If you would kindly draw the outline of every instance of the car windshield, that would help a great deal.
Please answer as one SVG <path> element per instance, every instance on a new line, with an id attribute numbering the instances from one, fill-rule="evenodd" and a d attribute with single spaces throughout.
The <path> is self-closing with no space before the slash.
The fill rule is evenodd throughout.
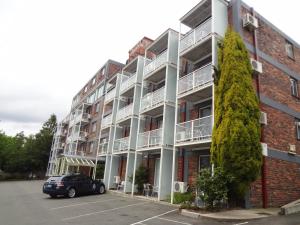
<path id="1" fill-rule="evenodd" d="M 55 182 L 63 180 L 62 179 L 62 177 L 60 176 L 54 176 L 56 177 L 51 177 L 46 181 L 49 182 Z"/>

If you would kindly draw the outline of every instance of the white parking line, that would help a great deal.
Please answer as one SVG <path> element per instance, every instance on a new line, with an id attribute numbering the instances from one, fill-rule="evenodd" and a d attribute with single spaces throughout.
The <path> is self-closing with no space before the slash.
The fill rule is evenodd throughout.
<path id="1" fill-rule="evenodd" d="M 143 203 L 139 203 L 128 205 L 123 206 L 115 208 L 105 210 L 101 211 L 98 211 L 90 213 L 80 215 L 71 217 L 68 217 L 61 220 L 64 221 L 65 221 L 74 219 L 87 216 L 103 213 L 111 211 L 114 211 L 120 209 L 129 207 L 134 206 L 146 204 L 150 203 L 148 202 L 141 202 Z"/>
<path id="2" fill-rule="evenodd" d="M 155 216 L 147 218 L 147 219 L 139 221 L 135 223 L 129 224 L 132 225 L 143 224 L 143 222 L 149 221 L 149 220 L 160 217 L 161 216 L 165 215 L 178 210 L 179 209 L 173 209 L 175 210 L 171 210 L 169 211 Z"/>
<path id="3" fill-rule="evenodd" d="M 67 205 L 51 208 L 49 209 L 51 210 L 55 210 L 65 208 L 78 206 L 92 204 L 103 202 L 111 201 L 113 200 L 117 200 L 115 199 L 105 199 L 107 200 L 102 200 L 90 202 L 86 202 L 74 204 Z"/>
<path id="4" fill-rule="evenodd" d="M 174 220 L 163 218 L 161 217 L 157 217 L 157 219 L 163 220 L 176 223 L 187 225 L 193 225 L 188 223 L 187 223 Z"/>
<path id="5" fill-rule="evenodd" d="M 248 222 L 242 222 L 244 223 L 239 223 L 233 225 L 242 225 L 250 223 Z"/>

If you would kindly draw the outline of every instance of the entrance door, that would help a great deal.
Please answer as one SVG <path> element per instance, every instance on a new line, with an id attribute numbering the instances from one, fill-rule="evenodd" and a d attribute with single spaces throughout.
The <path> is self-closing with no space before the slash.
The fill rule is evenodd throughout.
<path id="1" fill-rule="evenodd" d="M 154 179 L 154 186 L 157 186 L 158 188 L 159 182 L 160 166 L 160 158 L 156 158 L 155 160 L 155 164 Z"/>

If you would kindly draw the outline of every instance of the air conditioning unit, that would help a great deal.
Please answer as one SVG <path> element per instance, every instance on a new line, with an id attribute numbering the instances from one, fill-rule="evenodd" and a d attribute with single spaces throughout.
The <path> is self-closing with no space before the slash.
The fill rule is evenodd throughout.
<path id="1" fill-rule="evenodd" d="M 120 176 L 114 176 L 114 183 L 119 184 L 121 181 Z"/>
<path id="2" fill-rule="evenodd" d="M 65 147 L 65 143 L 63 143 L 60 145 L 64 148 Z"/>
<path id="3" fill-rule="evenodd" d="M 174 192 L 176 192 L 185 193 L 187 190 L 187 184 L 188 183 L 184 182 L 175 181 L 173 185 L 174 185 Z"/>
<path id="4" fill-rule="evenodd" d="M 246 13 L 243 18 L 243 27 L 244 27 L 252 31 L 253 30 L 254 30 L 258 28 L 258 19 L 253 16 L 249 13 Z"/>
<path id="5" fill-rule="evenodd" d="M 263 72 L 262 67 L 262 62 L 261 64 L 258 60 L 257 62 L 256 60 L 251 58 L 250 60 L 252 67 L 253 71 L 256 73 L 261 74 Z"/>
<path id="6" fill-rule="evenodd" d="M 267 113 L 263 112 L 260 112 L 260 123 L 266 125 L 267 125 Z"/>
<path id="7" fill-rule="evenodd" d="M 289 152 L 288 153 L 292 155 L 296 155 L 296 145 L 291 145 L 290 143 L 289 148 Z"/>
<path id="8" fill-rule="evenodd" d="M 84 132 L 84 137 L 87 138 L 88 136 L 88 132 Z"/>
<path id="9" fill-rule="evenodd" d="M 91 119 L 91 114 L 88 114 L 87 117 L 89 119 Z"/>

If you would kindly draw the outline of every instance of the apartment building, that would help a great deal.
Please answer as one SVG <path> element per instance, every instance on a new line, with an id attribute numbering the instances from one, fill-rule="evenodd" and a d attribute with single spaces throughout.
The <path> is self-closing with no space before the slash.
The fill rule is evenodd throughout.
<path id="1" fill-rule="evenodd" d="M 260 101 L 261 117 L 261 141 L 263 148 L 263 163 L 261 175 L 251 186 L 249 193 L 245 197 L 246 207 L 265 207 L 280 206 L 300 197 L 300 108 L 298 84 L 300 77 L 300 45 L 277 28 L 252 8 L 240 0 L 202 0 L 181 18 L 179 32 L 168 29 L 153 41 L 147 38 L 142 39 L 130 52 L 126 65 L 115 63 L 116 70 L 110 75 L 105 75 L 102 102 L 99 106 L 99 118 L 96 123 L 99 130 L 93 137 L 92 133 L 92 121 L 86 113 L 90 114 L 92 106 L 87 96 L 74 101 L 70 115 L 58 125 L 54 138 L 49 163 L 49 174 L 62 173 L 75 170 L 92 174 L 91 169 L 100 161 L 105 163 L 104 181 L 108 188 L 131 194 L 136 194 L 135 179 L 135 173 L 140 164 L 149 169 L 148 183 L 153 187 L 151 197 L 162 201 L 178 191 L 184 191 L 187 185 L 193 185 L 201 169 L 210 167 L 210 149 L 212 130 L 214 119 L 214 96 L 213 67 L 217 65 L 217 44 L 224 37 L 227 27 L 231 27 L 241 35 L 247 47 L 253 68 L 253 85 Z M 91 158 L 87 153 L 92 148 L 96 142 L 97 149 Z M 74 168 L 72 160 L 77 163 Z M 74 119 L 78 114 L 80 119 Z M 88 137 L 82 140 L 82 135 Z"/>

